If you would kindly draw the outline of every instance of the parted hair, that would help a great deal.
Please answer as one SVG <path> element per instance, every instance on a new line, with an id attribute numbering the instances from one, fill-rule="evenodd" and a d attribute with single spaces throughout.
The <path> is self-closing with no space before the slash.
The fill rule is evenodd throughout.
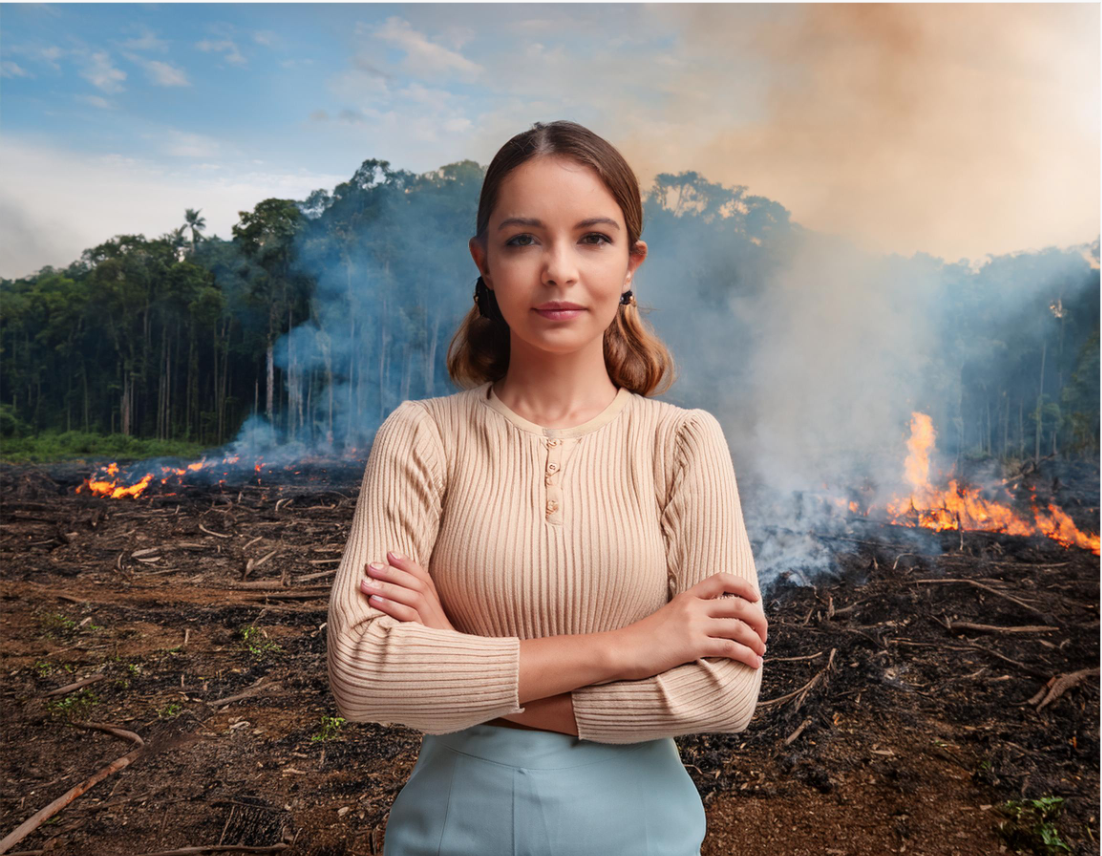
<path id="1" fill-rule="evenodd" d="M 643 209 L 639 185 L 635 174 L 620 152 L 604 139 L 576 122 L 563 120 L 546 123 L 535 122 L 531 129 L 516 135 L 499 149 L 488 167 L 480 193 L 475 239 L 487 248 L 489 223 L 503 179 L 514 169 L 536 156 L 562 156 L 594 169 L 619 204 L 626 222 L 629 252 L 634 253 L 643 228 Z M 634 304 L 621 304 L 614 320 L 604 332 L 604 357 L 610 379 L 618 386 L 643 395 L 660 394 L 669 389 L 675 379 L 676 369 L 673 357 Z M 509 326 L 502 320 L 482 317 L 474 302 L 449 343 L 447 358 L 448 373 L 458 386 L 468 388 L 504 377 L 510 358 Z"/>

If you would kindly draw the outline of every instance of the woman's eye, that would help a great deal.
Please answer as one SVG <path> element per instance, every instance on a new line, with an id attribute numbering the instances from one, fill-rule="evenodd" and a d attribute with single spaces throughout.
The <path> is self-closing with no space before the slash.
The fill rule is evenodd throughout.
<path id="1" fill-rule="evenodd" d="M 582 238 L 583 242 L 593 245 L 598 245 L 602 242 L 612 244 L 611 238 L 601 233 L 590 233 Z M 521 247 L 531 246 L 531 244 L 526 242 L 521 243 L 526 239 L 531 239 L 534 237 L 529 234 L 522 234 L 513 237 L 506 242 L 506 246 Z M 596 238 L 600 240 L 592 242 L 588 240 L 592 238 Z"/>

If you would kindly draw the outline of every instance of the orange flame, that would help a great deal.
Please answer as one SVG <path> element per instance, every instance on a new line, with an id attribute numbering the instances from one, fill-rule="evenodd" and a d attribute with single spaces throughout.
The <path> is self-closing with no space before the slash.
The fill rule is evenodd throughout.
<path id="1" fill-rule="evenodd" d="M 912 489 L 909 495 L 887 502 L 886 508 L 893 524 L 929 528 L 939 531 L 956 529 L 990 531 L 1023 536 L 1042 534 L 1066 546 L 1076 546 L 1100 554 L 1099 535 L 1079 531 L 1065 511 L 1050 503 L 1045 511 L 1039 510 L 1031 497 L 1032 521 L 1027 520 L 1010 507 L 982 497 L 980 489 L 959 485 L 956 479 L 950 479 L 947 489 L 940 489 L 929 482 L 929 469 L 936 436 L 930 416 L 915 411 L 911 421 L 911 435 L 907 442 L 909 452 L 904 464 L 904 478 Z"/>
<path id="2" fill-rule="evenodd" d="M 190 473 L 205 471 L 210 472 L 221 467 L 225 468 L 223 475 L 228 475 L 231 469 L 239 470 L 240 455 L 233 455 L 217 460 L 209 460 L 205 457 L 200 460 L 181 467 L 160 466 L 161 476 L 149 471 L 138 481 L 130 485 L 120 485 L 118 478 L 120 466 L 115 461 L 104 467 L 95 475 L 86 479 L 74 490 L 78 493 L 86 491 L 94 495 L 116 499 L 141 496 L 155 480 L 160 484 L 183 484 Z M 291 475 L 300 475 L 303 463 L 318 464 L 333 464 L 335 461 L 310 458 L 285 465 L 282 469 Z M 272 469 L 273 465 L 258 458 L 252 469 L 258 483 L 263 474 Z M 356 455 L 358 449 L 352 447 L 338 463 L 346 465 L 357 460 Z M 223 483 L 225 479 L 218 479 L 219 483 Z"/>

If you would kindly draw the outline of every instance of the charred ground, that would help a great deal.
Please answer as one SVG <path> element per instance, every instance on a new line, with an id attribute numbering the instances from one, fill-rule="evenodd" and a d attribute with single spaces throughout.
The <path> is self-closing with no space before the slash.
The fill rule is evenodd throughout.
<path id="1" fill-rule="evenodd" d="M 3 795 L 0 799 L 0 837 L 137 745 L 132 739 L 81 726 L 106 723 L 144 740 L 133 758 L 27 835 L 12 851 L 119 856 L 217 845 L 314 856 L 381 853 L 386 814 L 416 759 L 421 734 L 401 727 L 336 722 L 326 677 L 324 628 L 329 584 L 345 543 L 362 469 L 326 487 L 185 488 L 170 495 L 114 500 L 73 493 L 89 466 L 3 467 L 0 589 L 3 605 Z M 1099 761 L 1099 557 L 1049 540 L 982 533 L 921 533 L 868 525 L 830 539 L 838 574 L 809 586 L 780 583 L 767 592 L 770 638 L 760 706 L 748 731 L 735 735 L 704 734 L 676 739 L 710 816 L 704 854 L 870 854 L 1098 853 Z M 1097 470 L 1078 491 L 1077 524 L 1097 527 Z M 1051 487 L 1052 472 L 1031 476 Z"/>

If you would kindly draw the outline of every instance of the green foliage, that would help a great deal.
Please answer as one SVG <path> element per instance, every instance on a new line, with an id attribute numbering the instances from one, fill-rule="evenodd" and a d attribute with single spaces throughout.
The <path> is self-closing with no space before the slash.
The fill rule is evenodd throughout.
<path id="1" fill-rule="evenodd" d="M 340 731 L 346 720 L 342 717 L 336 716 L 322 715 L 320 731 L 311 737 L 311 742 L 321 742 L 336 738 L 340 735 Z"/>
<path id="2" fill-rule="evenodd" d="M 282 647 L 268 639 L 265 631 L 252 625 L 246 625 L 237 630 L 241 646 L 257 661 L 263 660 L 282 651 Z"/>
<path id="3" fill-rule="evenodd" d="M 1070 853 L 1070 848 L 1061 838 L 1054 822 L 1061 812 L 1064 804 L 1064 798 L 1048 796 L 1032 800 L 1010 801 L 999 807 L 999 811 L 1009 819 L 999 824 L 998 831 L 1015 851 L 1034 852 L 1040 856 L 1055 856 L 1062 851 Z"/>
<path id="4" fill-rule="evenodd" d="M 74 673 L 74 667 L 69 664 L 54 664 L 44 660 L 39 660 L 33 666 L 34 670 L 39 677 L 48 677 L 59 671 L 63 671 L 68 674 Z"/>
<path id="5" fill-rule="evenodd" d="M 79 693 L 70 694 L 59 700 L 47 700 L 45 706 L 50 715 L 57 719 L 76 720 L 81 720 L 86 718 L 89 711 L 101 702 L 100 698 L 85 686 Z"/>
<path id="6" fill-rule="evenodd" d="M 31 426 L 19 417 L 14 406 L 8 403 L 0 403 L 0 438 L 17 438 L 26 436 L 31 433 Z"/>
<path id="7" fill-rule="evenodd" d="M 183 707 L 181 703 L 173 701 L 168 703 L 157 711 L 158 719 L 167 720 L 175 719 L 183 711 Z"/>
<path id="8" fill-rule="evenodd" d="M 142 439 L 121 434 L 103 435 L 77 431 L 68 431 L 61 433 L 48 432 L 32 437 L 23 437 L 7 440 L 0 444 L 0 460 L 11 463 L 55 461 L 90 458 L 117 461 L 142 460 L 154 457 L 176 457 L 191 459 L 198 457 L 206 447 L 201 444 L 179 440 Z"/>
<path id="9" fill-rule="evenodd" d="M 1072 435 L 1070 448 L 1082 453 L 1099 453 L 1099 434 L 1100 390 L 1098 381 L 1100 370 L 1099 330 L 1097 326 L 1080 349 L 1070 381 L 1060 392 L 1064 410 L 1068 413 L 1067 424 Z"/>
<path id="10" fill-rule="evenodd" d="M 34 613 L 38 621 L 42 631 L 45 635 L 56 638 L 71 638 L 76 632 L 78 623 L 64 613 L 39 610 Z"/>
<path id="11" fill-rule="evenodd" d="M 445 393 L 444 346 L 470 302 L 474 274 L 467 246 L 485 172 L 470 159 L 417 175 L 372 157 L 332 190 L 316 189 L 303 201 L 269 198 L 240 213 L 230 241 L 205 236 L 201 209 L 186 208 L 179 226 L 157 238 L 121 234 L 88 249 L 71 265 L 0 284 L 0 460 L 33 462 L 92 456 L 131 460 L 170 454 L 190 458 L 233 437 L 255 407 L 264 412 L 268 351 L 276 366 L 272 420 L 290 441 L 329 438 L 336 417 L 366 425 L 363 439 L 369 438 L 373 421 L 402 399 Z M 939 452 L 977 457 L 1033 452 L 1039 423 L 1042 453 L 1089 455 L 1098 450 L 1098 272 L 1074 249 L 995 256 L 980 270 L 917 253 L 914 258 L 886 257 L 882 263 L 883 327 L 912 321 L 931 330 L 926 349 L 898 354 L 896 386 L 926 396 L 913 406 L 930 411 L 943 438 Z M 689 319 L 672 314 L 663 332 L 683 335 L 702 385 L 723 384 L 736 399 L 750 381 L 737 371 L 771 323 L 760 303 L 791 259 L 831 239 L 802 230 L 781 204 L 691 171 L 659 174 L 642 202 L 652 256 L 643 274 L 673 307 L 702 304 L 721 308 Z M 348 381 L 347 401 L 330 401 L 324 393 Z"/>

